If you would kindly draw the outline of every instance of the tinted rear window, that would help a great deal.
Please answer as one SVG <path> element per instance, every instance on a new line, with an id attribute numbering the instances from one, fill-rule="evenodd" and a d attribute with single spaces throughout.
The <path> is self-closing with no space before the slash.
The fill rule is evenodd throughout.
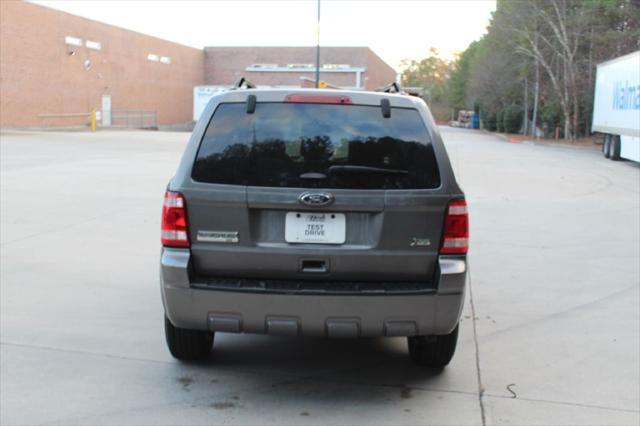
<path id="1" fill-rule="evenodd" d="M 440 185 L 440 177 L 432 145 L 423 121 L 416 109 L 392 108 L 391 118 L 383 118 L 379 106 L 284 103 L 258 103 L 254 114 L 247 114 L 245 103 L 228 103 L 218 105 L 201 142 L 192 173 L 193 179 L 200 182 L 255 186 L 282 187 L 306 187 L 372 189 L 408 189 L 435 188 Z"/>

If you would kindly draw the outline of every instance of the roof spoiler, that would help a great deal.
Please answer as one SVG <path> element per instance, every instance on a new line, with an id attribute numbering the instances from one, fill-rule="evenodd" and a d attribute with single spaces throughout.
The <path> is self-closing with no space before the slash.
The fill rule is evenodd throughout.
<path id="1" fill-rule="evenodd" d="M 396 82 L 393 82 L 389 84 L 376 90 L 376 92 L 395 93 L 404 93 L 401 86 Z"/>
<path id="2" fill-rule="evenodd" d="M 239 89 L 243 88 L 250 89 L 256 88 L 255 84 L 243 77 L 242 77 L 236 81 L 231 88 L 233 90 Z"/>

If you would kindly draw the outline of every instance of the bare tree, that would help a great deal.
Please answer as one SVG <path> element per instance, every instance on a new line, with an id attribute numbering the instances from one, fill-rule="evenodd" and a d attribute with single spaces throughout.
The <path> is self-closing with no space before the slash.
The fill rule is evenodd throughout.
<path id="1" fill-rule="evenodd" d="M 597 64 L 640 48 L 640 0 L 535 0 L 527 1 L 497 0 L 497 6 L 485 36 L 471 45 L 456 63 L 455 69 L 464 62 L 466 72 L 460 74 L 450 88 L 458 88 L 455 99 L 466 99 L 465 104 L 476 104 L 481 106 L 487 121 L 495 119 L 511 106 L 525 104 L 523 118 L 528 118 L 528 105 L 532 98 L 531 132 L 535 135 L 539 122 L 555 126 L 564 126 L 564 138 L 571 139 L 588 133 L 590 128 L 595 70 Z"/>
<path id="2" fill-rule="evenodd" d="M 575 59 L 579 41 L 575 31 L 568 32 L 567 9 L 567 0 L 549 0 L 545 2 L 531 2 L 526 4 L 536 18 L 532 24 L 523 19 L 522 11 L 516 15 L 512 15 L 513 20 L 511 30 L 521 38 L 522 42 L 516 46 L 516 51 L 532 59 L 536 66 L 540 65 L 545 71 L 558 97 L 562 109 L 564 120 L 564 134 L 566 139 L 572 139 L 577 126 L 578 112 Z M 558 67 L 553 67 L 554 63 L 558 64 Z"/>
<path id="3" fill-rule="evenodd" d="M 532 131 L 531 136 L 537 136 L 537 131 L 538 111 L 539 101 L 540 81 L 539 64 L 537 60 L 534 60 L 534 96 L 532 116 Z"/>

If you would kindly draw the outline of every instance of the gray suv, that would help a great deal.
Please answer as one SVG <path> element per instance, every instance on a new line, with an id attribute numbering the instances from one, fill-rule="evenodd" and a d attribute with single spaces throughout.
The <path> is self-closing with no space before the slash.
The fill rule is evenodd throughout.
<path id="1" fill-rule="evenodd" d="M 165 313 L 166 342 L 173 356 L 184 361 L 206 358 L 212 349 L 214 332 L 255 333 L 287 336 L 303 335 L 348 338 L 376 336 L 407 336 L 410 359 L 433 368 L 446 366 L 454 354 L 465 290 L 468 217 L 464 194 L 456 182 L 444 145 L 426 104 L 421 99 L 400 93 L 305 89 L 281 90 L 248 88 L 228 91 L 213 97 L 197 123 L 174 178 L 168 184 L 162 215 L 161 290 Z"/>

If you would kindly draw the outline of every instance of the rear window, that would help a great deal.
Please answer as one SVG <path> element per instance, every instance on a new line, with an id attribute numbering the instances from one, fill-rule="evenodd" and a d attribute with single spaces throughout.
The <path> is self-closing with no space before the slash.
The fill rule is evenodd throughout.
<path id="1" fill-rule="evenodd" d="M 258 103 L 254 113 L 248 115 L 245 103 L 223 103 L 218 106 L 205 132 L 192 171 L 193 179 L 200 182 L 237 185 L 275 187 L 307 187 L 365 189 L 413 189 L 436 188 L 440 185 L 440 177 L 432 145 L 423 121 L 416 109 L 392 108 L 391 118 L 383 118 L 380 107 L 375 106 L 284 103 Z"/>

